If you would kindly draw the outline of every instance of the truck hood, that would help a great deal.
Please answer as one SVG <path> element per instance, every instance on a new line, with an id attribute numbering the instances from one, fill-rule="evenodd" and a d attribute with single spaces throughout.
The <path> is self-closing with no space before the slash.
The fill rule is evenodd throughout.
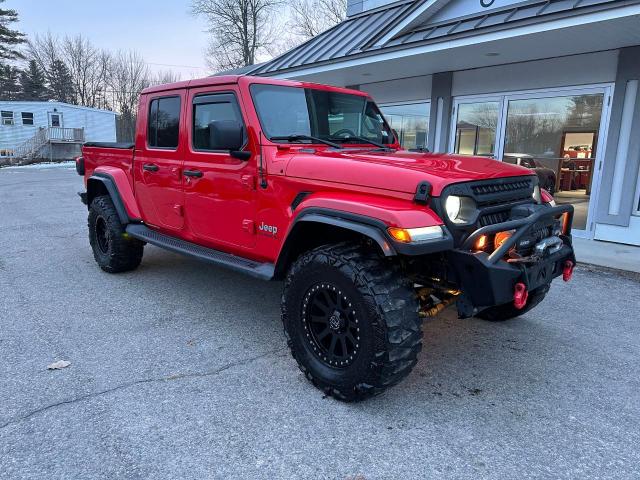
<path id="1" fill-rule="evenodd" d="M 439 196 L 443 188 L 450 184 L 478 180 L 516 176 L 534 175 L 533 170 L 484 157 L 478 157 L 446 154 L 416 153 L 403 150 L 393 152 L 358 150 L 345 151 L 325 150 L 309 153 L 297 152 L 289 162 L 286 171 L 287 176 L 327 182 L 381 189 L 414 194 L 419 182 L 426 180 L 432 185 L 432 195 Z"/>

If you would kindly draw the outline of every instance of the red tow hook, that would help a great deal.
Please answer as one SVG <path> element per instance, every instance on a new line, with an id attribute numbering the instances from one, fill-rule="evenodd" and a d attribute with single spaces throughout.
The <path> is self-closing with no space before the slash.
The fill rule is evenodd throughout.
<path id="1" fill-rule="evenodd" d="M 528 293 L 526 285 L 521 282 L 515 284 L 513 302 L 515 308 L 519 310 L 523 308 L 526 305 L 528 297 Z"/>
<path id="2" fill-rule="evenodd" d="M 574 267 L 575 266 L 573 262 L 569 260 L 568 260 L 564 263 L 563 268 L 563 280 L 566 282 L 570 281 L 572 277 L 573 273 Z"/>

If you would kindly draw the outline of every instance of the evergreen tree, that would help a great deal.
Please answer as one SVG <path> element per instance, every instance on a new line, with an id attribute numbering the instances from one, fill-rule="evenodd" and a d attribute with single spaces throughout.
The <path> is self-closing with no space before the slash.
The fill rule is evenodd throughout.
<path id="1" fill-rule="evenodd" d="M 18 100 L 21 95 L 21 90 L 19 80 L 20 71 L 15 67 L 8 65 L 0 65 L 0 100 Z"/>
<path id="2" fill-rule="evenodd" d="M 20 79 L 23 100 L 31 100 L 35 101 L 42 100 L 48 100 L 49 92 L 46 83 L 45 73 L 39 68 L 35 60 L 30 60 L 27 69 L 22 72 Z"/>
<path id="3" fill-rule="evenodd" d="M 51 99 L 67 103 L 73 103 L 74 97 L 73 81 L 70 72 L 62 60 L 55 60 L 51 65 L 51 69 L 48 75 L 48 81 Z"/>
<path id="4" fill-rule="evenodd" d="M 18 21 L 18 13 L 14 10 L 7 10 L 0 8 L 0 60 L 14 60 L 19 58 L 23 58 L 23 56 L 17 48 L 19 45 L 25 42 L 24 34 L 20 33 L 19 31 L 10 29 L 9 25 Z M 0 0 L 0 4 L 4 2 L 6 0 Z"/>

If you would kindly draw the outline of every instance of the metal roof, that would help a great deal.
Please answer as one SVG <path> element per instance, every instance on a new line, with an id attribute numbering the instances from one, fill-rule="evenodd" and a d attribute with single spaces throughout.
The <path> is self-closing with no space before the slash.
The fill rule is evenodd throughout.
<path id="1" fill-rule="evenodd" d="M 280 56 L 251 71 L 251 74 L 267 74 L 277 71 L 344 57 L 360 52 L 362 47 L 383 29 L 395 24 L 398 20 L 402 19 L 407 12 L 412 10 L 421 2 L 405 1 L 348 18 L 339 24 Z"/>
<path id="2" fill-rule="evenodd" d="M 629 3 L 619 0 L 535 0 L 493 10 L 487 12 L 454 19 L 440 23 L 423 25 L 412 30 L 387 42 L 383 47 L 390 47 L 425 41 L 431 41 L 454 35 L 471 32 L 491 27 L 498 28 L 510 28 L 515 22 L 532 21 L 546 15 L 559 14 L 573 14 L 575 10 L 600 5 L 615 3 Z"/>
<path id="3" fill-rule="evenodd" d="M 417 8 L 424 4 L 424 0 L 393 4 L 352 17 L 286 53 L 251 70 L 251 75 L 267 75 L 278 72 L 323 63 L 337 62 L 347 57 L 370 53 L 377 53 L 386 49 L 397 49 L 412 45 L 446 41 L 451 37 L 473 35 L 481 31 L 506 29 L 518 24 L 539 21 L 542 17 L 547 18 L 563 17 L 580 14 L 586 11 L 605 9 L 640 2 L 640 0 L 532 0 L 438 23 L 424 24 L 391 39 L 382 45 L 376 45 L 376 40 L 391 29 Z"/>

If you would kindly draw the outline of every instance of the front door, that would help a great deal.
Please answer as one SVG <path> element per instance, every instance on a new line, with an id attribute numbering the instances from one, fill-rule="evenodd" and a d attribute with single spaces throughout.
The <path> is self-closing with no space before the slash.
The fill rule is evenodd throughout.
<path id="1" fill-rule="evenodd" d="M 60 112 L 49 112 L 48 115 L 48 119 L 49 127 L 54 127 L 59 128 L 63 127 L 63 114 Z"/>
<path id="2" fill-rule="evenodd" d="M 186 94 L 184 90 L 179 90 L 174 93 L 157 97 L 149 96 L 141 107 L 144 111 L 147 135 L 139 135 L 136 144 L 134 167 L 135 190 L 144 222 L 160 229 L 175 231 L 181 230 L 184 225 L 183 198 L 181 169 L 186 140 L 179 133 L 181 124 L 185 122 L 182 112 Z"/>
<path id="3" fill-rule="evenodd" d="M 228 86 L 218 88 L 203 88 L 191 90 L 189 94 L 188 118 L 192 119 L 189 129 L 187 148 L 189 152 L 184 162 L 183 175 L 185 198 L 185 214 L 190 232 L 196 241 L 218 249 L 236 251 L 253 247 L 255 241 L 254 226 L 256 175 L 256 157 L 245 160 L 232 157 L 228 151 L 218 150 L 210 143 L 209 124 L 213 121 L 232 120 L 246 126 L 239 104 L 238 91 Z M 245 148 L 247 144 L 247 130 L 244 126 Z"/>

